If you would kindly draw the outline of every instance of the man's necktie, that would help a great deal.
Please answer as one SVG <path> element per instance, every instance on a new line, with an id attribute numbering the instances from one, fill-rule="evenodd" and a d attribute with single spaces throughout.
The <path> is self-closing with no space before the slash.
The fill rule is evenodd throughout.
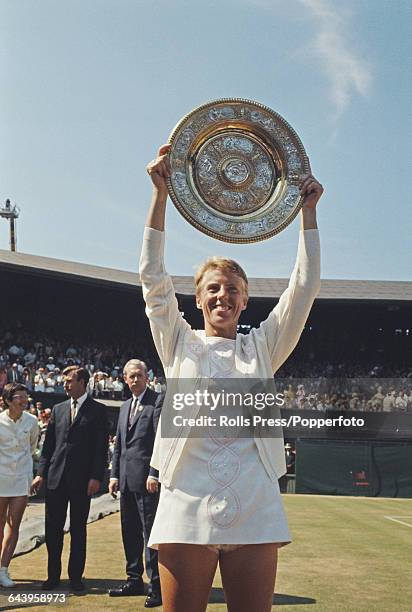
<path id="1" fill-rule="evenodd" d="M 134 399 L 131 406 L 129 417 L 129 429 L 130 429 L 133 423 L 135 415 L 137 410 L 138 404 L 138 398 L 134 398 Z"/>
<path id="2" fill-rule="evenodd" d="M 72 424 L 76 416 L 77 401 L 75 398 L 72 402 L 71 409 L 71 422 Z"/>

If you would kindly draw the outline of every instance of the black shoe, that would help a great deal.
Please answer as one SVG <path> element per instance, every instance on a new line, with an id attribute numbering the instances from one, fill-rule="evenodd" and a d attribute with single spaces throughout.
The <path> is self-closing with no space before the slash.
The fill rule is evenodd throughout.
<path id="1" fill-rule="evenodd" d="M 128 581 L 122 585 L 118 588 L 110 589 L 108 592 L 109 596 L 115 597 L 128 596 L 135 596 L 144 595 L 144 585 L 143 581 L 134 580 L 132 581 Z"/>
<path id="2" fill-rule="evenodd" d="M 158 592 L 151 592 L 147 597 L 145 601 L 144 607 L 147 608 L 152 608 L 157 607 L 162 605 L 162 598 L 160 593 Z"/>
<path id="3" fill-rule="evenodd" d="M 46 581 L 42 582 L 41 587 L 42 590 L 48 591 L 52 590 L 56 588 L 60 585 L 60 579 L 54 579 L 48 578 Z"/>
<path id="4" fill-rule="evenodd" d="M 70 579 L 70 586 L 72 591 L 77 592 L 81 592 L 85 591 L 85 586 L 82 580 L 80 579 Z"/>

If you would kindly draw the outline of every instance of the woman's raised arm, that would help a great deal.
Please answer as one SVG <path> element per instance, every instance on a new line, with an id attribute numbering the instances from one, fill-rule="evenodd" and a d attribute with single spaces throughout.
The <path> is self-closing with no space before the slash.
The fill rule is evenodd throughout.
<path id="1" fill-rule="evenodd" d="M 316 206 L 323 193 L 323 187 L 312 175 L 308 175 L 302 182 L 300 186 L 300 192 L 302 197 L 304 198 L 301 211 L 301 230 L 317 229 L 316 210 Z"/>
<path id="2" fill-rule="evenodd" d="M 166 180 L 170 174 L 170 166 L 167 154 L 171 145 L 163 145 L 159 150 L 158 157 L 147 165 L 147 171 L 151 178 L 153 185 L 153 194 L 144 233 L 139 269 L 143 295 L 146 305 L 146 313 L 149 319 L 154 342 L 166 373 L 173 358 L 178 335 L 190 328 L 180 313 L 171 278 L 166 271 L 164 263 L 164 251 L 165 235 L 164 231 L 166 202 L 168 193 Z"/>
<path id="3" fill-rule="evenodd" d="M 166 180 L 170 175 L 171 170 L 167 154 L 168 154 L 171 145 L 167 144 L 160 147 L 157 158 L 149 163 L 146 169 L 153 183 L 153 189 L 152 198 L 146 221 L 146 226 L 160 231 L 164 231 L 165 225 L 165 218 L 166 204 L 168 192 Z"/>

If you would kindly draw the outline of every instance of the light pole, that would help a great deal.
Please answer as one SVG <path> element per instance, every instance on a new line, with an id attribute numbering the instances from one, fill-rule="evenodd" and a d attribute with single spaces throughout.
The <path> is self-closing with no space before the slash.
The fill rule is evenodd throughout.
<path id="1" fill-rule="evenodd" d="M 11 203 L 10 199 L 6 199 L 5 203 L 2 205 L 0 205 L 0 217 L 4 218 L 9 220 L 10 226 L 10 250 L 14 253 L 16 250 L 17 237 L 16 234 L 16 224 L 15 222 L 18 217 L 20 213 L 19 207 L 15 204 Z"/>

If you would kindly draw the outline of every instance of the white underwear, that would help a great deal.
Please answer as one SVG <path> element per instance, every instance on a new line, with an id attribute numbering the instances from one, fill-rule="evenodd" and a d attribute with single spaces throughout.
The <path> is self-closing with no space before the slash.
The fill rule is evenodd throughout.
<path id="1" fill-rule="evenodd" d="M 240 548 L 248 545 L 244 544 L 233 545 L 227 544 L 219 544 L 215 545 L 207 545 L 206 547 L 217 554 L 218 555 L 222 553 L 226 553 Z"/>

